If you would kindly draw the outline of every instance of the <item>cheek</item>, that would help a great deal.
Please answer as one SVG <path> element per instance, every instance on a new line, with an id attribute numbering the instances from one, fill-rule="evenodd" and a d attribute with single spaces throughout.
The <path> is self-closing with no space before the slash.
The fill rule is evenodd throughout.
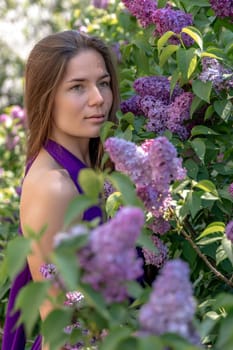
<path id="1" fill-rule="evenodd" d="M 112 106 L 113 100 L 113 94 L 111 90 L 106 94 L 105 100 L 107 105 L 109 109 L 110 110 Z"/>

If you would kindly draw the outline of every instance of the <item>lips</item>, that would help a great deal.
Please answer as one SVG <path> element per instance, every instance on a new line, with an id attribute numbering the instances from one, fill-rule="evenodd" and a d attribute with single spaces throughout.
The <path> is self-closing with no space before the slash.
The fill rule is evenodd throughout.
<path id="1" fill-rule="evenodd" d="M 90 119 L 104 119 L 104 115 L 103 114 L 101 115 L 93 115 L 87 118 Z"/>

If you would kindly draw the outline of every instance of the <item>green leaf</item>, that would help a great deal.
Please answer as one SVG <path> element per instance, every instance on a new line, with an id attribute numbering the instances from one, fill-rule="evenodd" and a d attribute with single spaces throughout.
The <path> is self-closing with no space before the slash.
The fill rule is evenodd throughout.
<path id="1" fill-rule="evenodd" d="M 12 281 L 16 275 L 22 270 L 25 265 L 27 256 L 28 256 L 31 250 L 31 240 L 21 236 L 19 236 L 10 241 L 8 244 L 6 252 L 6 268 L 11 279 Z"/>
<path id="2" fill-rule="evenodd" d="M 155 253 L 158 253 L 158 250 L 153 243 L 152 238 L 152 232 L 150 230 L 144 229 L 143 229 L 140 235 L 137 240 L 137 245 L 143 247 L 144 247 L 150 250 Z"/>
<path id="3" fill-rule="evenodd" d="M 200 239 L 206 236 L 214 233 L 219 233 L 217 232 L 223 233 L 225 230 L 225 224 L 222 222 L 214 222 L 210 224 L 205 228 L 205 230 L 196 238 L 199 239 Z"/>
<path id="4" fill-rule="evenodd" d="M 175 35 L 177 34 L 172 31 L 168 31 L 160 37 L 157 43 L 158 51 L 159 56 L 161 52 L 161 50 L 162 50 L 164 46 L 170 38 L 174 35 Z"/>
<path id="5" fill-rule="evenodd" d="M 134 206 L 143 207 L 141 200 L 137 197 L 134 185 L 131 181 L 128 176 L 119 172 L 114 172 L 109 175 L 108 179 L 119 192 L 121 192 L 123 201 L 125 205 L 130 205 Z"/>
<path id="6" fill-rule="evenodd" d="M 133 331 L 125 326 L 112 330 L 110 330 L 109 334 L 105 337 L 101 345 L 100 346 L 100 350 L 119 350 L 120 348 L 119 346 L 120 342 L 130 337 L 130 336 L 132 332 Z"/>
<path id="7" fill-rule="evenodd" d="M 197 108 L 199 107 L 202 102 L 202 100 L 197 96 L 195 96 L 192 101 L 192 102 L 190 110 L 190 116 L 192 117 Z"/>
<path id="8" fill-rule="evenodd" d="M 139 343 L 138 350 L 150 350 L 154 349 L 159 350 L 164 350 L 164 344 L 160 338 L 155 336 L 142 336 L 144 337 L 139 337 L 138 342 Z"/>
<path id="9" fill-rule="evenodd" d="M 71 201 L 68 206 L 68 208 L 65 215 L 65 219 L 64 222 L 65 228 L 69 227 L 75 221 L 80 221 L 84 211 L 93 206 L 98 204 L 98 202 L 97 198 L 90 198 L 89 196 L 83 195 L 79 195 Z"/>
<path id="10" fill-rule="evenodd" d="M 224 250 L 227 255 L 227 256 L 233 266 L 233 247 L 232 243 L 229 239 L 228 240 L 226 236 L 224 236 L 222 241 L 222 245 Z"/>
<path id="11" fill-rule="evenodd" d="M 191 159 L 189 159 L 184 162 L 184 166 L 187 170 L 187 175 L 192 178 L 195 179 L 197 178 L 197 173 L 198 175 L 199 168 L 196 162 Z"/>
<path id="12" fill-rule="evenodd" d="M 60 274 L 68 290 L 75 290 L 77 287 L 78 280 L 79 274 L 79 270 L 77 264 L 77 259 L 75 253 L 70 249 L 62 246 L 57 248 L 55 253 L 52 256 L 52 260 Z"/>
<path id="13" fill-rule="evenodd" d="M 194 80 L 192 83 L 192 89 L 195 95 L 199 97 L 201 99 L 209 103 L 210 103 L 210 96 L 212 88 L 212 82 L 208 81 L 209 82 L 203 82 L 200 80 Z"/>
<path id="14" fill-rule="evenodd" d="M 190 210 L 190 211 L 192 218 L 194 218 L 198 212 L 202 209 L 201 203 L 202 203 L 200 196 L 201 196 L 200 193 L 195 193 L 197 192 L 190 191 L 187 198 L 187 204 Z"/>
<path id="15" fill-rule="evenodd" d="M 104 143 L 105 140 L 109 137 L 114 135 L 114 130 L 113 130 L 115 126 L 115 124 L 114 123 L 110 121 L 106 121 L 102 126 L 100 132 L 100 138 L 102 143 Z"/>
<path id="16" fill-rule="evenodd" d="M 21 309 L 20 317 L 18 323 L 18 324 L 23 323 L 25 327 L 27 335 L 31 335 L 33 329 L 39 317 L 39 309 L 46 297 L 50 284 L 47 280 L 42 282 L 31 282 L 21 289 L 20 293 L 17 297 L 14 309 L 15 310 Z"/>
<path id="17" fill-rule="evenodd" d="M 233 106 L 231 102 L 227 100 L 223 100 L 225 101 L 215 101 L 214 104 L 214 108 L 218 115 L 226 122 L 228 121 L 231 115 L 232 108 Z"/>
<path id="18" fill-rule="evenodd" d="M 78 181 L 85 194 L 91 198 L 97 199 L 102 191 L 103 189 L 103 182 L 104 184 L 103 177 L 100 173 L 95 172 L 93 169 L 88 168 L 86 169 L 82 169 L 79 173 Z"/>
<path id="19" fill-rule="evenodd" d="M 136 299 L 140 297 L 141 296 L 143 292 L 143 288 L 142 287 L 138 282 L 134 281 L 130 281 L 126 283 L 127 287 L 128 295 L 129 295 L 134 298 Z"/>
<path id="20" fill-rule="evenodd" d="M 182 75 L 185 80 L 189 79 L 194 70 L 195 70 L 197 62 L 194 48 L 187 49 L 187 50 L 180 47 L 176 54 L 177 56 L 177 62 L 179 69 L 182 74 Z"/>
<path id="21" fill-rule="evenodd" d="M 197 43 L 201 50 L 203 50 L 203 41 L 201 32 L 196 28 L 191 26 L 186 27 L 182 28 L 182 29 L 181 33 L 185 33 L 187 34 Z"/>
<path id="22" fill-rule="evenodd" d="M 192 141 L 191 142 L 192 147 L 199 158 L 204 164 L 204 159 L 206 150 L 206 146 L 202 139 L 198 138 L 197 138 Z"/>
<path id="23" fill-rule="evenodd" d="M 170 56 L 179 49 L 179 46 L 177 45 L 169 45 L 165 47 L 162 51 L 159 57 L 159 63 L 160 67 L 164 67 L 163 66 L 167 61 Z"/>
<path id="24" fill-rule="evenodd" d="M 109 313 L 109 312 L 106 307 L 105 301 L 101 294 L 95 291 L 88 285 L 84 284 L 81 284 L 78 286 L 78 290 L 83 294 L 88 305 L 89 305 L 95 308 L 103 318 L 109 321 L 111 320 L 111 316 Z"/>
<path id="25" fill-rule="evenodd" d="M 212 116 L 214 112 L 214 108 L 213 105 L 212 105 L 208 106 L 208 107 L 205 112 L 204 118 L 204 122 L 205 121 L 209 120 Z"/>
<path id="26" fill-rule="evenodd" d="M 232 326 L 233 320 L 233 313 L 231 312 L 228 316 L 221 321 L 220 328 L 216 345 L 215 349 L 218 350 L 232 350 L 233 338 Z"/>
<path id="27" fill-rule="evenodd" d="M 65 343 L 68 337 L 65 333 L 63 329 L 72 323 L 72 315 L 73 311 L 74 310 L 66 308 L 68 309 L 53 310 L 53 311 L 49 313 L 45 320 L 42 324 L 42 335 L 44 336 L 45 340 L 45 344 L 49 344 L 49 349 L 52 350 L 56 350 L 62 348 L 62 347 Z"/>
<path id="28" fill-rule="evenodd" d="M 217 197 L 219 197 L 217 190 L 214 184 L 214 183 L 209 180 L 202 180 L 200 181 L 193 186 L 196 187 L 197 187 L 205 191 L 206 192 L 208 192 L 212 194 Z"/>
<path id="29" fill-rule="evenodd" d="M 194 127 L 193 127 L 191 131 L 191 135 L 194 136 L 202 134 L 203 135 L 219 135 L 219 134 L 215 132 L 215 131 L 210 128 L 207 127 L 203 125 L 198 125 Z"/>
<path id="30" fill-rule="evenodd" d="M 120 192 L 114 192 L 107 198 L 106 205 L 106 210 L 108 217 L 113 217 L 118 210 L 123 204 L 123 200 L 122 195 Z"/>

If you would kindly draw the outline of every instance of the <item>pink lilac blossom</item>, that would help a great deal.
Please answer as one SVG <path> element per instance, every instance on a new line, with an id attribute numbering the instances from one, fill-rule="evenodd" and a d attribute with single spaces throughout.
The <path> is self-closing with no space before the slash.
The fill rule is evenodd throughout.
<path id="1" fill-rule="evenodd" d="M 164 264 L 166 261 L 168 257 L 168 249 L 166 245 L 155 235 L 151 235 L 153 236 L 151 238 L 154 245 L 157 249 L 157 251 L 155 252 L 144 247 L 142 248 L 143 256 L 144 254 L 145 264 L 148 265 L 153 265 L 157 267 L 157 268 L 161 268 Z"/>
<path id="2" fill-rule="evenodd" d="M 51 280 L 55 280 L 54 279 L 57 273 L 57 270 L 55 265 L 50 263 L 46 263 L 44 264 L 40 267 L 40 271 L 42 275 L 45 279 Z"/>
<path id="3" fill-rule="evenodd" d="M 233 196 L 233 184 L 232 182 L 229 186 L 228 190 L 231 195 Z"/>
<path id="4" fill-rule="evenodd" d="M 153 283 L 149 301 L 143 305 L 139 313 L 139 320 L 142 331 L 148 334 L 157 335 L 161 335 L 167 332 L 176 333 L 195 343 L 199 342 L 199 338 L 195 336 L 192 326 L 192 322 L 195 312 L 196 304 L 193 295 L 192 285 L 189 279 L 189 268 L 186 262 L 179 259 L 167 261 L 160 271 L 159 275 Z"/>
<path id="5" fill-rule="evenodd" d="M 215 12 L 218 17 L 223 17 L 221 18 L 228 17 L 233 18 L 233 0 L 209 0 L 212 8 Z"/>
<path id="6" fill-rule="evenodd" d="M 15 119 L 18 120 L 18 124 L 22 124 L 24 125 L 26 119 L 26 115 L 25 110 L 21 107 L 17 105 L 16 105 L 12 107 L 10 114 L 14 120 Z"/>
<path id="7" fill-rule="evenodd" d="M 64 305 L 69 306 L 73 306 L 80 303 L 84 298 L 83 294 L 77 291 L 70 291 L 66 293 L 66 299 L 64 303 Z"/>
<path id="8" fill-rule="evenodd" d="M 226 226 L 225 231 L 227 237 L 233 244 L 233 220 L 231 220 Z"/>
<path id="9" fill-rule="evenodd" d="M 122 0 L 122 1 L 131 14 L 137 18 L 142 26 L 146 27 L 152 23 L 152 16 L 153 12 L 157 9 L 157 1 L 155 0 Z"/>
<path id="10" fill-rule="evenodd" d="M 152 22 L 156 25 L 156 29 L 154 33 L 155 36 L 161 36 L 168 31 L 172 31 L 177 34 L 180 34 L 183 28 L 189 26 L 193 26 L 193 19 L 191 14 L 183 12 L 182 10 L 175 10 L 169 7 L 158 9 L 152 13 Z M 186 33 L 182 33 L 181 36 L 183 43 L 187 46 L 191 46 L 194 42 L 192 38 L 188 35 Z M 180 40 L 175 35 L 168 40 L 174 44 L 179 44 Z"/>
<path id="11" fill-rule="evenodd" d="M 202 72 L 199 77 L 200 80 L 204 82 L 210 81 L 213 83 L 213 87 L 218 91 L 224 90 L 224 89 L 228 90 L 233 88 L 233 71 L 230 69 L 225 68 L 219 63 L 217 59 L 209 57 L 204 57 L 202 60 Z"/>
<path id="12" fill-rule="evenodd" d="M 135 247 L 136 241 L 140 234 L 141 229 L 144 223 L 144 214 L 141 209 L 132 207 L 122 207 L 117 213 L 115 217 L 104 224 L 96 228 L 91 232 L 88 246 L 80 250 L 78 254 L 80 265 L 84 269 L 83 281 L 91 285 L 96 290 L 103 294 L 107 302 L 120 302 L 128 298 L 128 294 L 125 282 L 137 279 L 143 274 L 142 263 L 142 259 L 138 258 Z"/>

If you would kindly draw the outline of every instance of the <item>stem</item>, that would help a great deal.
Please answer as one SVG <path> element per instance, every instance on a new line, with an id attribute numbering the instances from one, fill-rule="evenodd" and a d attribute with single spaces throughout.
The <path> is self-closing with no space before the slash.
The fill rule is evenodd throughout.
<path id="1" fill-rule="evenodd" d="M 232 277 L 230 280 L 225 277 L 220 271 L 215 268 L 207 258 L 201 251 L 200 249 L 192 239 L 191 235 L 190 235 L 183 229 L 182 228 L 181 233 L 190 244 L 195 251 L 198 255 L 205 263 L 209 268 L 216 276 L 219 279 L 223 281 L 229 286 L 232 288 L 233 288 L 233 284 Z M 193 232 L 193 230 L 190 224 L 189 224 L 186 219 L 185 224 L 187 225 L 190 230 L 192 234 Z"/>

